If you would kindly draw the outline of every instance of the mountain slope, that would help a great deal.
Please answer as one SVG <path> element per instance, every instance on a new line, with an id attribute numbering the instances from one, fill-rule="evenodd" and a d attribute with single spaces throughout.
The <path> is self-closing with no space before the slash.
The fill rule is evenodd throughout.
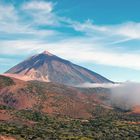
<path id="1" fill-rule="evenodd" d="M 6 72 L 6 75 L 15 77 L 26 81 L 31 80 L 36 80 L 48 82 L 55 82 L 68 85 L 73 85 L 85 83 L 87 82 L 92 83 L 107 83 L 111 82 L 111 81 L 98 74 L 80 66 L 74 64 L 69 61 L 65 60 L 54 55 L 46 51 L 44 52 L 33 56 L 17 65 Z"/>
<path id="2" fill-rule="evenodd" d="M 37 81 L 28 81 L 30 82 L 22 81 L 13 78 L 8 78 L 10 79 L 15 83 L 4 87 L 0 89 L 0 105 L 8 106 L 9 107 L 14 108 L 17 110 L 30 110 L 42 112 L 47 113 L 51 115 L 55 115 L 68 116 L 74 118 L 88 118 L 92 117 L 92 113 L 95 107 L 99 105 L 99 104 L 104 107 L 102 108 L 107 108 L 110 106 L 104 102 L 101 97 L 102 97 L 103 92 L 102 91 L 96 95 L 97 94 L 86 94 L 82 92 L 76 88 L 67 86 L 65 85 L 53 83 L 49 82 L 49 83 Z M 8 77 L 6 77 L 2 76 L 3 79 L 7 79 Z M 4 81 L 0 81 L 0 86 L 3 82 Z"/>

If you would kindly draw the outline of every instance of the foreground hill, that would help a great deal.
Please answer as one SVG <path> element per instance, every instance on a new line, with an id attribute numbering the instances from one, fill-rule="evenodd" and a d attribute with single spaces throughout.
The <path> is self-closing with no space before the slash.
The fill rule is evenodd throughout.
<path id="1" fill-rule="evenodd" d="M 82 92 L 76 88 L 70 87 L 63 85 L 49 82 L 49 83 L 44 82 L 34 81 L 27 82 L 18 80 L 12 78 L 8 78 L 15 83 L 5 87 L 0 90 L 0 104 L 12 107 L 19 110 L 23 109 L 30 110 L 34 110 L 44 112 L 53 115 L 58 115 L 58 114 L 75 118 L 88 118 L 92 117 L 92 111 L 96 105 L 100 104 L 105 107 L 109 107 L 109 105 L 105 103 L 106 102 L 101 99 L 101 95 L 102 97 L 104 91 L 98 93 L 98 96 L 97 94 L 86 94 Z M 0 76 L 0 78 L 6 79 L 9 77 Z M 94 91 L 94 93 L 98 92 Z"/>
<path id="2" fill-rule="evenodd" d="M 23 109 L 30 110 L 39 111 L 50 114 L 51 115 L 57 115 L 66 116 L 74 118 L 84 118 L 86 119 L 94 117 L 93 112 L 94 108 L 97 106 L 101 106 L 106 109 L 111 109 L 116 108 L 112 102 L 110 98 L 111 94 L 109 89 L 101 88 L 77 88 L 64 85 L 56 83 L 49 82 L 31 81 L 25 82 L 27 81 L 22 81 L 17 79 L 4 76 L 0 75 L 0 104 L 3 105 L 9 106 L 19 110 Z M 135 106 L 137 107 L 131 108 L 127 111 L 132 111 L 132 113 L 139 114 L 139 106 Z M 121 107 L 122 105 L 124 103 L 121 103 Z M 118 107 L 117 105 L 117 109 L 119 109 Z"/>
<path id="3" fill-rule="evenodd" d="M 71 62 L 58 57 L 46 51 L 44 52 L 33 56 L 17 65 L 12 68 L 5 73 L 6 75 L 20 79 L 27 81 L 32 80 L 36 80 L 48 82 L 55 82 L 68 85 L 75 85 L 84 83 L 88 82 L 89 83 L 112 83 L 111 81 L 100 75 L 87 69 L 72 63 Z"/>

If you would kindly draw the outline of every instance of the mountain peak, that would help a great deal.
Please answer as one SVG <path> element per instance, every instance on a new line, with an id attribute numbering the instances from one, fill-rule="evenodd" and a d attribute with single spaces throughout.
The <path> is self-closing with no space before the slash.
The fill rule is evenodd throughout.
<path id="1" fill-rule="evenodd" d="M 36 80 L 48 82 L 52 82 L 64 84 L 69 85 L 77 85 L 85 83 L 112 83 L 111 81 L 100 75 L 94 72 L 82 67 L 72 63 L 71 62 L 64 59 L 60 58 L 55 55 L 54 55 L 47 51 L 45 51 L 41 53 L 32 57 L 29 59 L 20 63 L 12 68 L 5 73 L 12 76 L 10 77 L 15 77 L 19 79 L 26 80 Z"/>
<path id="2" fill-rule="evenodd" d="M 42 52 L 42 54 L 45 54 L 49 56 L 53 56 L 54 55 L 49 52 L 50 51 L 44 50 L 46 51 Z"/>

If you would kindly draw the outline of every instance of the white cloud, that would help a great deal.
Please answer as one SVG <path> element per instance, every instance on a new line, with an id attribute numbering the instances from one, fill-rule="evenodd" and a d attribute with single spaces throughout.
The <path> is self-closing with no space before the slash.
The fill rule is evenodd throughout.
<path id="1" fill-rule="evenodd" d="M 55 51 L 59 53 L 61 53 L 63 57 L 74 61 L 83 62 L 89 62 L 94 64 L 94 63 L 106 65 L 113 66 L 122 67 L 131 69 L 140 70 L 140 65 L 139 61 L 140 59 L 140 55 L 136 53 L 125 53 L 110 51 L 104 47 L 101 47 L 100 44 L 94 44 L 93 46 L 93 42 L 89 42 L 89 44 L 83 41 L 84 42 L 79 42 L 79 40 L 75 41 L 68 41 L 64 43 L 56 44 L 57 45 L 53 47 L 56 48 L 60 47 L 58 48 L 60 49 Z M 67 48 L 65 47 L 66 45 L 67 47 Z"/>
<path id="2" fill-rule="evenodd" d="M 41 12 L 39 11 L 43 12 L 48 13 L 52 12 L 53 8 L 53 6 L 54 6 L 52 2 L 40 1 L 39 1 L 35 0 L 37 1 L 32 1 L 24 3 L 22 7 L 24 10 L 29 10 L 38 11 Z"/>
<path id="3" fill-rule="evenodd" d="M 89 62 L 94 64 L 94 63 L 112 66 L 122 67 L 131 69 L 140 70 L 140 65 L 139 61 L 140 59 L 140 55 L 136 53 L 123 53 L 110 51 L 105 48 L 100 46 L 100 44 L 94 44 L 94 46 L 92 41 L 91 41 L 87 43 L 87 40 L 83 38 L 77 39 L 79 38 L 76 39 L 71 39 L 54 43 L 45 42 L 31 41 L 22 41 L 24 40 L 18 41 L 7 41 L 1 42 L 1 50 L 0 54 L 17 54 L 21 55 L 21 56 L 26 54 L 28 49 L 28 54 L 30 55 L 34 53 L 35 54 L 45 50 L 47 50 L 55 54 L 64 58 L 72 61 L 76 63 L 78 63 Z"/>
<path id="4" fill-rule="evenodd" d="M 100 84 L 101 83 L 85 83 L 78 85 L 75 87 L 88 88 L 112 88 L 120 86 L 120 84 L 104 83 Z"/>
<path id="5" fill-rule="evenodd" d="M 11 33 L 16 32 L 22 29 L 18 27 L 20 26 L 17 24 L 19 19 L 18 18 L 18 17 L 14 8 L 12 5 L 0 5 L 0 31 L 2 32 Z"/>
<path id="6" fill-rule="evenodd" d="M 82 31 L 88 33 L 92 33 L 96 31 L 102 32 L 106 32 L 107 31 L 107 27 L 105 26 L 100 26 L 93 24 L 94 23 L 90 20 L 85 21 L 84 23 L 76 22 L 71 22 L 73 28 L 78 31 Z"/>
<path id="7" fill-rule="evenodd" d="M 85 32 L 86 34 L 90 36 L 94 36 L 94 32 L 95 33 L 100 35 L 98 36 L 111 37 L 113 36 L 117 38 L 118 37 L 122 37 L 122 38 L 124 37 L 123 41 L 125 42 L 126 41 L 134 39 L 140 39 L 140 23 L 133 22 L 129 22 L 115 25 L 98 25 L 94 24 L 91 20 L 88 20 L 83 23 L 77 22 L 73 22 L 71 26 L 77 31 Z M 119 40 L 115 41 L 118 42 L 119 42 Z M 122 43 L 122 40 L 121 41 Z"/>
<path id="8" fill-rule="evenodd" d="M 55 4 L 51 2 L 45 1 L 41 0 L 43 1 L 39 1 L 35 0 L 36 1 L 31 0 L 33 1 L 25 2 L 21 7 L 21 8 L 25 14 L 26 14 L 32 18 L 31 20 L 32 24 L 39 25 L 47 25 L 52 26 L 56 25 L 55 26 L 59 25 L 59 18 L 55 13 L 54 11 L 53 13 L 54 6 Z"/>
<path id="9" fill-rule="evenodd" d="M 126 83 L 123 83 L 119 86 L 111 89 L 111 102 L 115 107 L 125 110 L 129 110 L 138 105 L 140 105 L 140 83 L 128 82 L 124 82 Z"/>
<path id="10" fill-rule="evenodd" d="M 0 20 L 3 22 L 10 19 L 12 21 L 13 21 L 17 20 L 17 16 L 12 17 L 14 16 L 12 15 L 15 15 L 14 7 L 11 5 L 5 6 L 7 5 L 2 6 L 4 5 L 0 5 Z"/>
<path id="11" fill-rule="evenodd" d="M 128 37 L 132 39 L 140 39 L 140 23 L 130 22 L 128 23 L 126 23 L 119 26 L 121 27 L 118 27 L 117 31 L 116 29 L 116 33 L 117 33 L 124 36 Z"/>
<path id="12" fill-rule="evenodd" d="M 22 35 L 23 39 L 26 38 L 27 35 L 31 37 L 30 39 L 34 39 L 37 38 L 37 39 L 41 38 L 54 36 L 60 34 L 60 32 L 54 30 L 44 29 L 39 29 L 35 28 L 34 23 L 35 25 L 34 21 L 30 21 L 28 22 L 25 20 L 23 18 L 20 14 L 18 10 L 12 4 L 6 5 L 2 3 L 1 2 L 0 9 L 0 36 L 6 35 L 8 37 L 12 36 L 11 37 L 15 36 Z M 44 17 L 45 15 L 41 17 L 41 16 L 38 15 L 40 18 L 45 19 L 45 22 L 47 22 L 47 24 L 53 24 L 51 23 L 56 22 L 50 16 L 50 14 L 49 14 L 46 19 Z M 47 2 L 40 2 L 41 4 L 38 5 L 44 4 L 47 8 Z M 39 22 L 44 22 L 40 20 L 39 19 L 39 18 L 35 18 L 36 21 Z M 34 12 L 32 12 L 36 15 L 39 13 Z M 46 6 L 45 4 L 43 3 L 46 3 Z M 49 2 L 48 5 L 50 4 Z M 26 13 L 21 13 L 24 14 Z M 54 18 L 55 20 L 55 17 Z"/>

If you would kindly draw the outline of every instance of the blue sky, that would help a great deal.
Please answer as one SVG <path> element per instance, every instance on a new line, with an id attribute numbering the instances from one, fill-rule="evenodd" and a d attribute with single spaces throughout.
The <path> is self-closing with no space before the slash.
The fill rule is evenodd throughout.
<path id="1" fill-rule="evenodd" d="M 68 0 L 0 0 L 0 73 L 2 73 L 31 55 L 47 50 L 54 54 L 69 60 L 82 66 L 84 66 L 114 81 L 136 81 L 140 82 L 140 15 L 139 0 Z"/>

